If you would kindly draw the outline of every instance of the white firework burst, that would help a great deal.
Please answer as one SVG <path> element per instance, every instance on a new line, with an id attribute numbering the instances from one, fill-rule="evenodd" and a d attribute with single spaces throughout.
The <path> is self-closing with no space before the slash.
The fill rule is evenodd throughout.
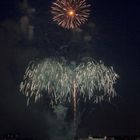
<path id="1" fill-rule="evenodd" d="M 51 105 L 56 104 L 64 102 L 73 102 L 73 98 L 75 98 L 75 103 L 78 100 L 82 99 L 86 102 L 88 100 L 92 100 L 93 102 L 97 102 L 103 100 L 106 98 L 110 99 L 110 98 L 115 96 L 116 94 L 114 87 L 114 85 L 119 76 L 117 75 L 113 69 L 113 67 L 109 67 L 105 66 L 102 62 L 98 63 L 94 61 L 91 61 L 86 63 L 82 63 L 74 68 L 75 69 L 71 69 L 66 63 L 61 63 L 57 61 L 50 59 L 46 59 L 38 63 L 34 62 L 31 63 L 26 70 L 23 80 L 20 85 L 20 91 L 27 96 L 28 102 L 29 102 L 31 98 L 35 98 L 34 99 L 35 102 L 41 98 L 43 96 L 42 91 L 45 91 L 45 94 L 50 96 L 51 98 Z"/>

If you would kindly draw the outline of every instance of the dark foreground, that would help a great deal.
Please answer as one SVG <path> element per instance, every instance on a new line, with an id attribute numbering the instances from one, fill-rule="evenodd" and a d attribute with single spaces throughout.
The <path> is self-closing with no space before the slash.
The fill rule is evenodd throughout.
<path id="1" fill-rule="evenodd" d="M 45 137 L 39 136 L 41 137 L 37 136 L 32 136 L 28 137 L 30 136 L 26 137 L 28 136 L 23 137 L 25 136 L 21 136 L 18 134 L 7 134 L 3 135 L 0 135 L 0 140 L 52 140 L 50 139 Z M 96 137 L 92 138 L 94 137 L 84 138 L 79 138 L 75 140 L 140 140 L 140 136 L 110 136 L 106 137 L 107 136 L 103 137 Z"/>

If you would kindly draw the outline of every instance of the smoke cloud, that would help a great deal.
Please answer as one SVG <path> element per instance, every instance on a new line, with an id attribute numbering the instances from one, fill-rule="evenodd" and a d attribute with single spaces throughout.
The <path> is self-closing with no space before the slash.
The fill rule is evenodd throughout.
<path id="1" fill-rule="evenodd" d="M 66 119 L 67 114 L 68 110 L 68 108 L 62 105 L 57 105 L 59 106 L 55 106 L 54 109 L 53 114 L 49 113 L 47 113 L 47 122 L 49 126 L 49 134 L 50 140 L 72 140 L 74 138 L 75 134 L 73 127 L 73 122 L 68 122 Z"/>

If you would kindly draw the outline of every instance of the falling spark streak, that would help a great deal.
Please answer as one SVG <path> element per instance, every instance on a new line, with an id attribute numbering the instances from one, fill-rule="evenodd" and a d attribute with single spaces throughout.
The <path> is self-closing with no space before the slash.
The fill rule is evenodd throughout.
<path id="1" fill-rule="evenodd" d="M 52 9 L 51 12 L 53 15 L 53 20 L 60 26 L 64 28 L 71 29 L 77 28 L 82 24 L 83 24 L 87 21 L 87 17 L 88 19 L 90 12 L 89 14 L 90 10 L 88 8 L 90 7 L 89 3 L 87 6 L 86 1 L 87 0 L 56 0 L 56 2 L 53 2 L 53 4 L 51 8 Z"/>

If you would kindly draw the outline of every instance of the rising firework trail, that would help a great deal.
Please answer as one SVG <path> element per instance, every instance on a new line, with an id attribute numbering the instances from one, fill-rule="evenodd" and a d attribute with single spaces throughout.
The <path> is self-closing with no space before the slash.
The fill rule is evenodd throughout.
<path id="1" fill-rule="evenodd" d="M 90 5 L 88 4 L 86 4 L 86 0 L 56 0 L 56 2 L 53 2 L 51 9 L 51 12 L 53 16 L 53 20 L 59 25 L 64 28 L 71 29 L 77 28 L 82 24 L 84 24 L 87 20 L 88 16 L 89 18 L 90 11 L 89 9 Z"/>

